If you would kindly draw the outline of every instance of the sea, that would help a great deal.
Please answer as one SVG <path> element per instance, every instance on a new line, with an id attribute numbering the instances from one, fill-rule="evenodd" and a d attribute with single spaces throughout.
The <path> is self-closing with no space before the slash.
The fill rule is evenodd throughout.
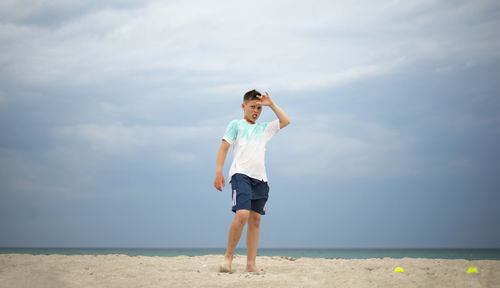
<path id="1" fill-rule="evenodd" d="M 298 248 L 294 249 L 286 248 L 259 248 L 258 255 L 263 256 L 278 256 L 298 258 L 305 257 L 315 258 L 342 259 L 356 259 L 383 258 L 387 257 L 392 258 L 429 258 L 452 259 L 481 260 L 500 260 L 500 248 L 486 248 L 482 249 L 478 248 L 434 248 L 430 249 L 414 248 L 405 249 L 399 248 L 395 249 L 365 248 L 348 249 L 330 248 L 326 249 L 308 248 Z M 8 254 L 12 253 L 21 254 L 44 255 L 58 254 L 67 255 L 97 255 L 120 254 L 131 256 L 153 256 L 164 257 L 187 256 L 222 255 L 226 252 L 224 248 L 0 248 L 0 254 Z M 242 248 L 235 251 L 235 254 L 246 255 L 246 249 Z"/>

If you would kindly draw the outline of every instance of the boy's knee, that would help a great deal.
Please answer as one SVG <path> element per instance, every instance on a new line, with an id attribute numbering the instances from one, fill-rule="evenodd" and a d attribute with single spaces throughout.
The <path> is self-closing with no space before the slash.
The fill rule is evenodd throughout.
<path id="1" fill-rule="evenodd" d="M 235 220 L 236 220 L 238 224 L 243 226 L 248 222 L 250 213 L 249 214 L 249 210 L 237 210 L 236 213 Z"/>
<path id="2" fill-rule="evenodd" d="M 261 215 L 257 213 L 251 213 L 248 221 L 249 225 L 251 225 L 256 228 L 259 228 L 260 225 Z"/>

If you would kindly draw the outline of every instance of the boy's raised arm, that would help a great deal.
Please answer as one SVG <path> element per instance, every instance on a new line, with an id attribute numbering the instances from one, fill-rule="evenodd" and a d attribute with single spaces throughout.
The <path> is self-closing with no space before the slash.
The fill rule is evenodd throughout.
<path id="1" fill-rule="evenodd" d="M 230 144 L 226 141 L 224 140 L 223 139 L 217 154 L 216 169 L 216 176 L 214 182 L 214 186 L 217 190 L 221 191 L 223 190 L 221 189 L 225 187 L 225 180 L 223 176 L 223 168 L 227 153 L 229 148 L 230 148 Z"/>
<path id="2" fill-rule="evenodd" d="M 260 96 L 256 96 L 260 99 L 260 104 L 264 106 L 269 106 L 273 111 L 275 113 L 279 120 L 280 128 L 281 129 L 285 127 L 290 124 L 290 120 L 286 113 L 273 101 L 267 91 L 266 93 Z"/>

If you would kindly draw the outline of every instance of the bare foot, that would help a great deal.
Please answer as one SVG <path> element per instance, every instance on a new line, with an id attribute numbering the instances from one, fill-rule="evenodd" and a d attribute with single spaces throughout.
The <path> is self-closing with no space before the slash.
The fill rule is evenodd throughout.
<path id="1" fill-rule="evenodd" d="M 254 263 L 253 265 L 247 264 L 245 272 L 259 273 L 263 270 L 258 269 L 256 265 Z"/>
<path id="2" fill-rule="evenodd" d="M 220 264 L 219 268 L 219 272 L 228 273 L 232 273 L 233 271 L 231 269 L 232 259 L 226 258 L 225 258 L 223 263 Z"/>

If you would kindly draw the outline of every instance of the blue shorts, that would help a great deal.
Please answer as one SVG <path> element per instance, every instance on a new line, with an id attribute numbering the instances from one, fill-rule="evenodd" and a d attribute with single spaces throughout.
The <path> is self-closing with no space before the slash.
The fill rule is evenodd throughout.
<path id="1" fill-rule="evenodd" d="M 268 199 L 269 187 L 267 182 L 255 179 L 243 174 L 237 173 L 231 176 L 232 194 L 232 211 L 236 213 L 237 210 L 242 210 L 242 209 L 254 211 L 262 215 L 265 215 L 266 203 Z"/>

